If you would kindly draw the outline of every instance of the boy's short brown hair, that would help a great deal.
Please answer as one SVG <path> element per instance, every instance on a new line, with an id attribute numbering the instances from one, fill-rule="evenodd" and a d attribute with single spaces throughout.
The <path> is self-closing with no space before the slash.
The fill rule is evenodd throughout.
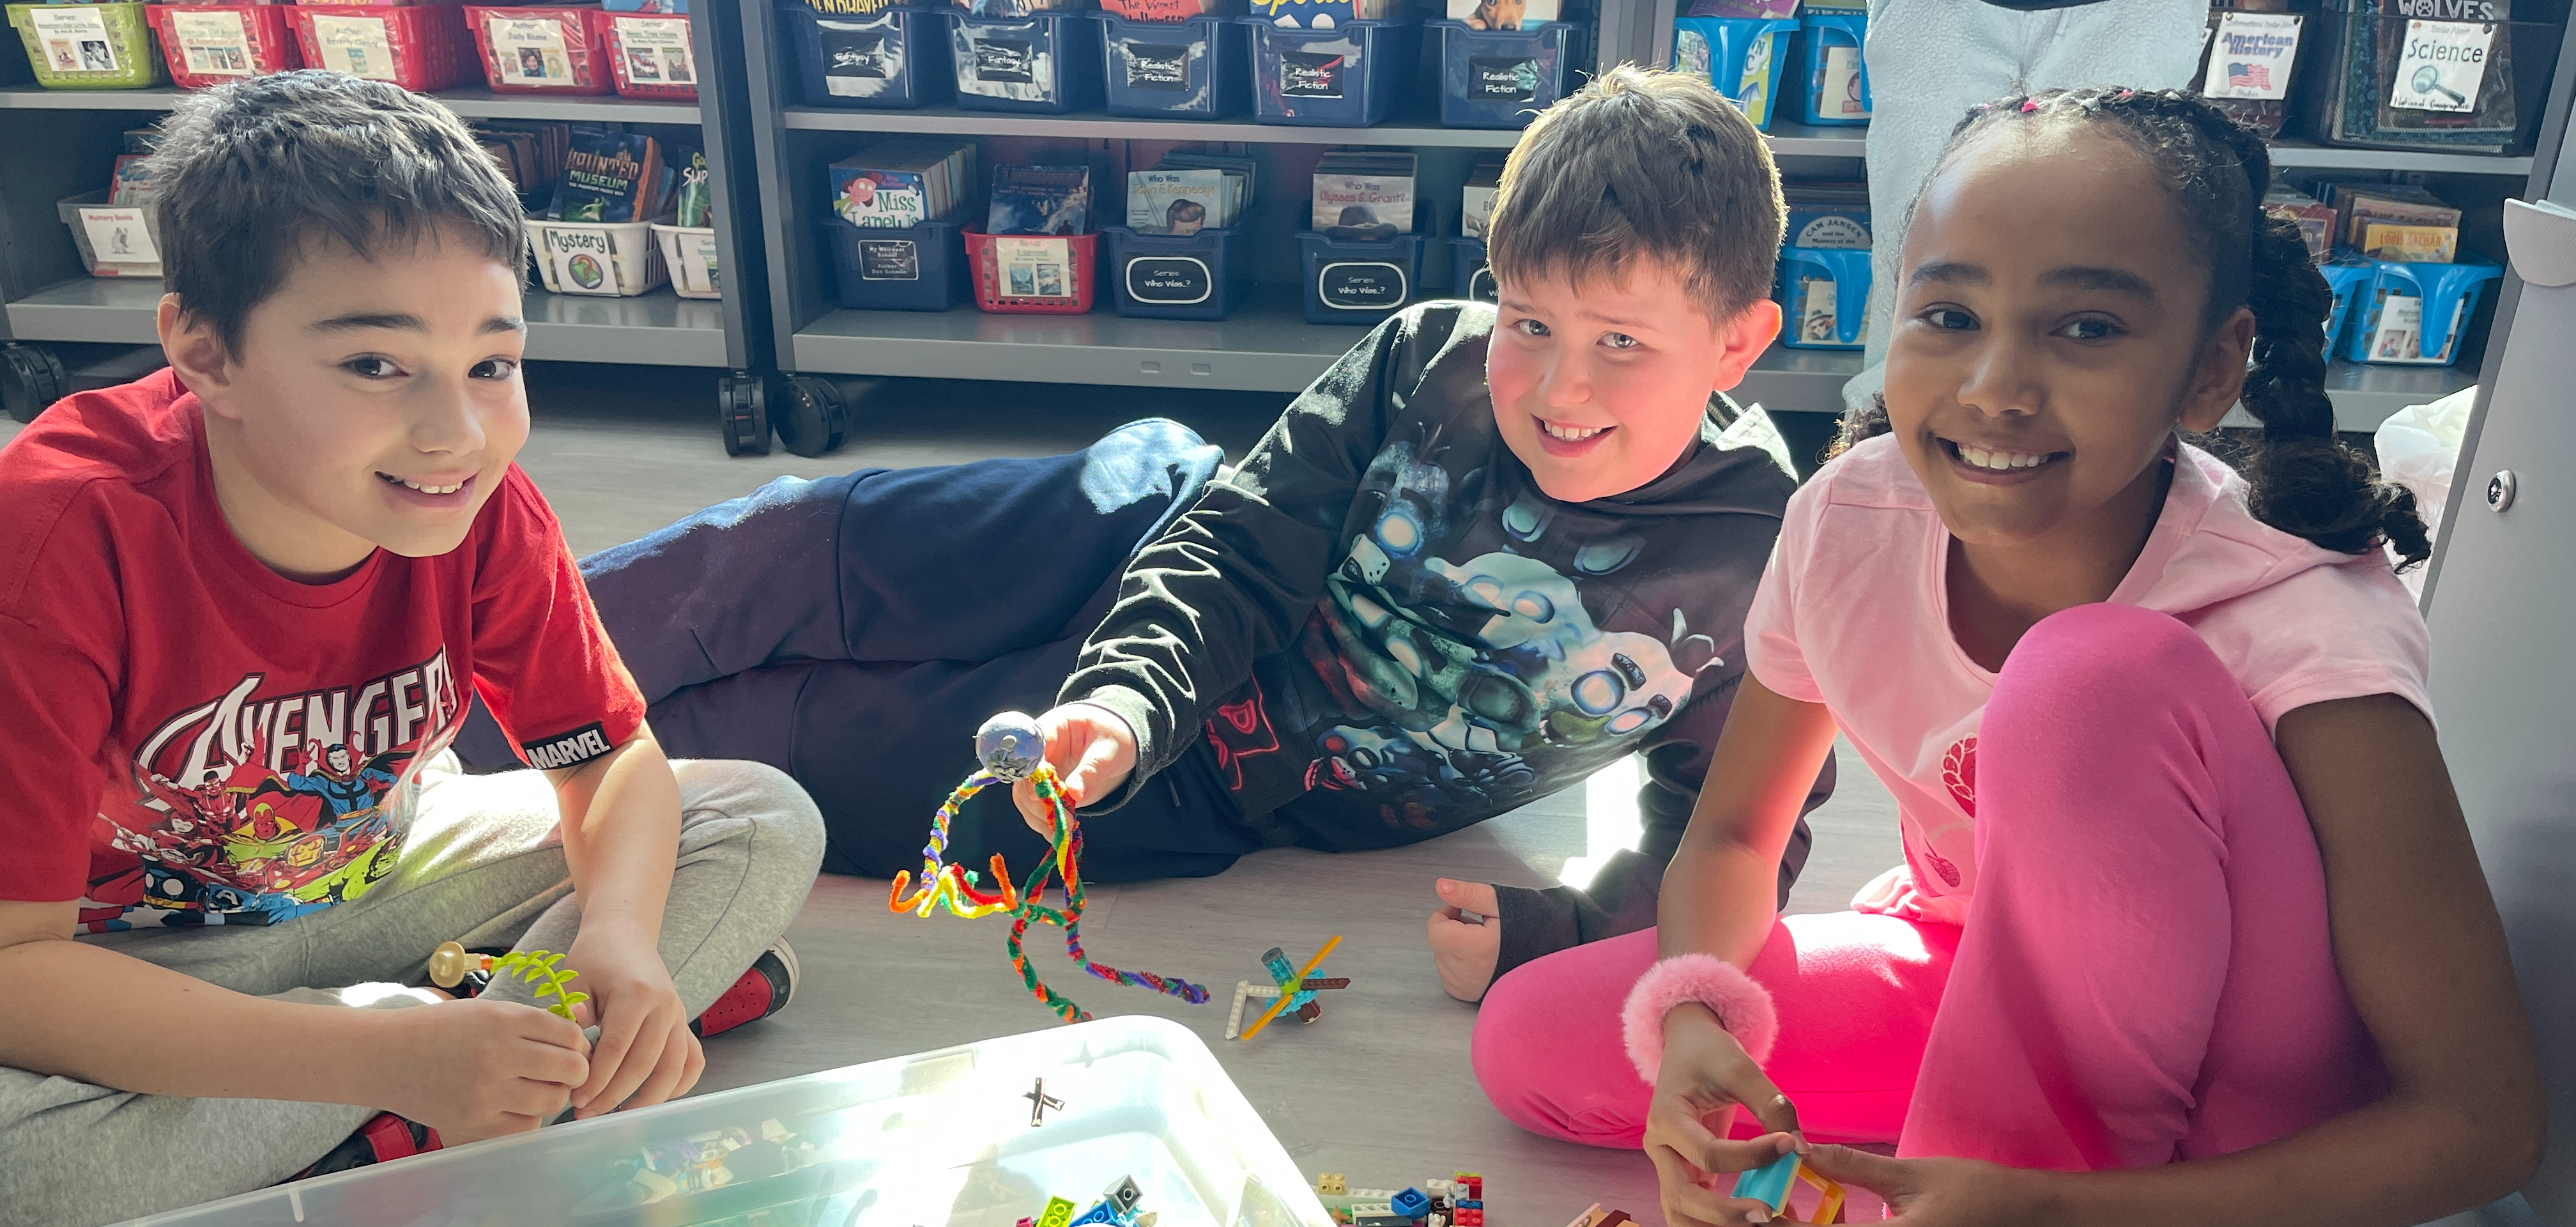
<path id="1" fill-rule="evenodd" d="M 1681 275 L 1693 301 L 1721 322 L 1770 292 L 1786 219 L 1778 172 L 1761 135 L 1739 110 L 1700 78 L 1621 65 L 1537 116 L 1508 157 L 1488 230 L 1489 266 L 1500 281 L 1562 273 L 1579 281 L 1598 274 L 1620 275 L 1638 257 L 1659 257 Z"/>
<path id="2" fill-rule="evenodd" d="M 167 291 L 177 295 L 184 311 L 210 324 L 228 351 L 237 353 L 248 314 L 284 284 L 306 241 L 327 236 L 364 255 L 434 233 L 458 237 L 523 276 L 526 259 L 519 197 L 464 124 L 439 104 L 394 85 L 316 69 L 248 78 L 182 97 L 151 160 Z"/>

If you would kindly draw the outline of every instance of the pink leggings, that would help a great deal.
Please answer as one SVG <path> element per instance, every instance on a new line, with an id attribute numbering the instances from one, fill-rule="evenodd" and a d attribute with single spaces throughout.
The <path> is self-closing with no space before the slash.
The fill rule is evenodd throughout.
<path id="1" fill-rule="evenodd" d="M 1895 1143 L 1900 1154 L 1971 1157 L 2027 1168 L 2086 1170 L 2156 1164 L 2249 1148 L 2377 1099 L 2385 1076 L 2333 963 L 2320 854 L 2288 774 L 2250 700 L 2192 631 L 2165 615 L 2107 603 L 2065 610 L 2036 625 L 2013 650 L 1980 727 L 1976 847 L 1980 885 L 1963 928 L 1851 912 L 1782 919 L 1748 972 L 1775 996 L 1781 1035 L 1767 1067 L 1815 1141 Z M 1629 987 L 1657 957 L 1655 933 L 1644 931 L 1555 953 L 1515 969 L 1487 993 L 1473 1040 L 1474 1068 L 1487 1095 L 1509 1120 L 1542 1135 L 1600 1146 L 1637 1147 L 1651 1093 L 1621 1048 L 1619 1010 Z M 1737 1137 L 1759 1131 L 1739 1112 Z"/>

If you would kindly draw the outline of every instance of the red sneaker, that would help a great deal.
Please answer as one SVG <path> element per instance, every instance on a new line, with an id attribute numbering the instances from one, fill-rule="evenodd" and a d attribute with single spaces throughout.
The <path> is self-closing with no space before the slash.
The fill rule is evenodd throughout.
<path id="1" fill-rule="evenodd" d="M 702 1040 L 769 1016 L 784 1008 L 792 994 L 797 965 L 793 950 L 783 938 L 761 954 L 754 964 L 689 1026 Z"/>
<path id="2" fill-rule="evenodd" d="M 443 1149 L 442 1142 L 436 1130 L 385 1111 L 372 1118 L 320 1160 L 287 1179 L 291 1181 L 328 1174 Z"/>

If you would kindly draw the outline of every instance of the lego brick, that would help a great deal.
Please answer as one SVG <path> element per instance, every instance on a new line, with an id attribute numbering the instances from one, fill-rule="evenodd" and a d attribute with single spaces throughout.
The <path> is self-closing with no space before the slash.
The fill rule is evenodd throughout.
<path id="1" fill-rule="evenodd" d="M 1418 1189 L 1409 1187 L 1396 1194 L 1390 1201 L 1394 1211 L 1410 1219 L 1419 1218 L 1428 1213 L 1430 1206 L 1430 1199 Z"/>

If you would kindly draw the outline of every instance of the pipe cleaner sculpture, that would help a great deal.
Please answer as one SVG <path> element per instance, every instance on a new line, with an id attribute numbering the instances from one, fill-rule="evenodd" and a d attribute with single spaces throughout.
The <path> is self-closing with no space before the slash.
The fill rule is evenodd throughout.
<path id="1" fill-rule="evenodd" d="M 557 967 L 565 955 L 541 950 L 511 952 L 496 959 L 493 955 L 469 952 L 456 941 L 442 943 L 429 959 L 428 970 L 432 982 L 442 989 L 455 989 L 469 972 L 482 971 L 496 978 L 514 974 L 537 986 L 532 996 L 541 1000 L 550 996 L 557 999 L 543 1008 L 566 1019 L 573 1019 L 572 1007 L 589 999 L 587 994 L 569 989 L 569 982 L 580 974 L 576 971 Z"/>
<path id="2" fill-rule="evenodd" d="M 909 870 L 896 874 L 889 897 L 889 911 L 928 918 L 940 907 L 968 920 L 1003 913 L 1014 919 L 1005 945 L 1028 990 L 1066 1022 L 1088 1021 L 1092 1015 L 1041 981 L 1022 948 L 1026 931 L 1033 922 L 1063 927 L 1069 957 L 1091 975 L 1114 983 L 1146 988 L 1199 1005 L 1210 999 L 1204 986 L 1147 972 L 1122 971 L 1089 959 L 1077 931 L 1086 896 L 1078 868 L 1083 841 L 1079 824 L 1063 796 L 1059 777 L 1045 760 L 1045 742 L 1032 717 L 1006 711 L 986 722 L 976 735 L 976 755 L 983 766 L 950 794 L 935 816 L 916 889 Z M 951 824 L 963 803 L 987 785 L 1028 779 L 1052 815 L 1051 853 L 1015 891 L 1002 854 L 990 858 L 994 891 L 983 890 L 977 873 L 944 860 Z M 1064 905 L 1060 910 L 1041 903 L 1051 874 L 1061 876 Z"/>

